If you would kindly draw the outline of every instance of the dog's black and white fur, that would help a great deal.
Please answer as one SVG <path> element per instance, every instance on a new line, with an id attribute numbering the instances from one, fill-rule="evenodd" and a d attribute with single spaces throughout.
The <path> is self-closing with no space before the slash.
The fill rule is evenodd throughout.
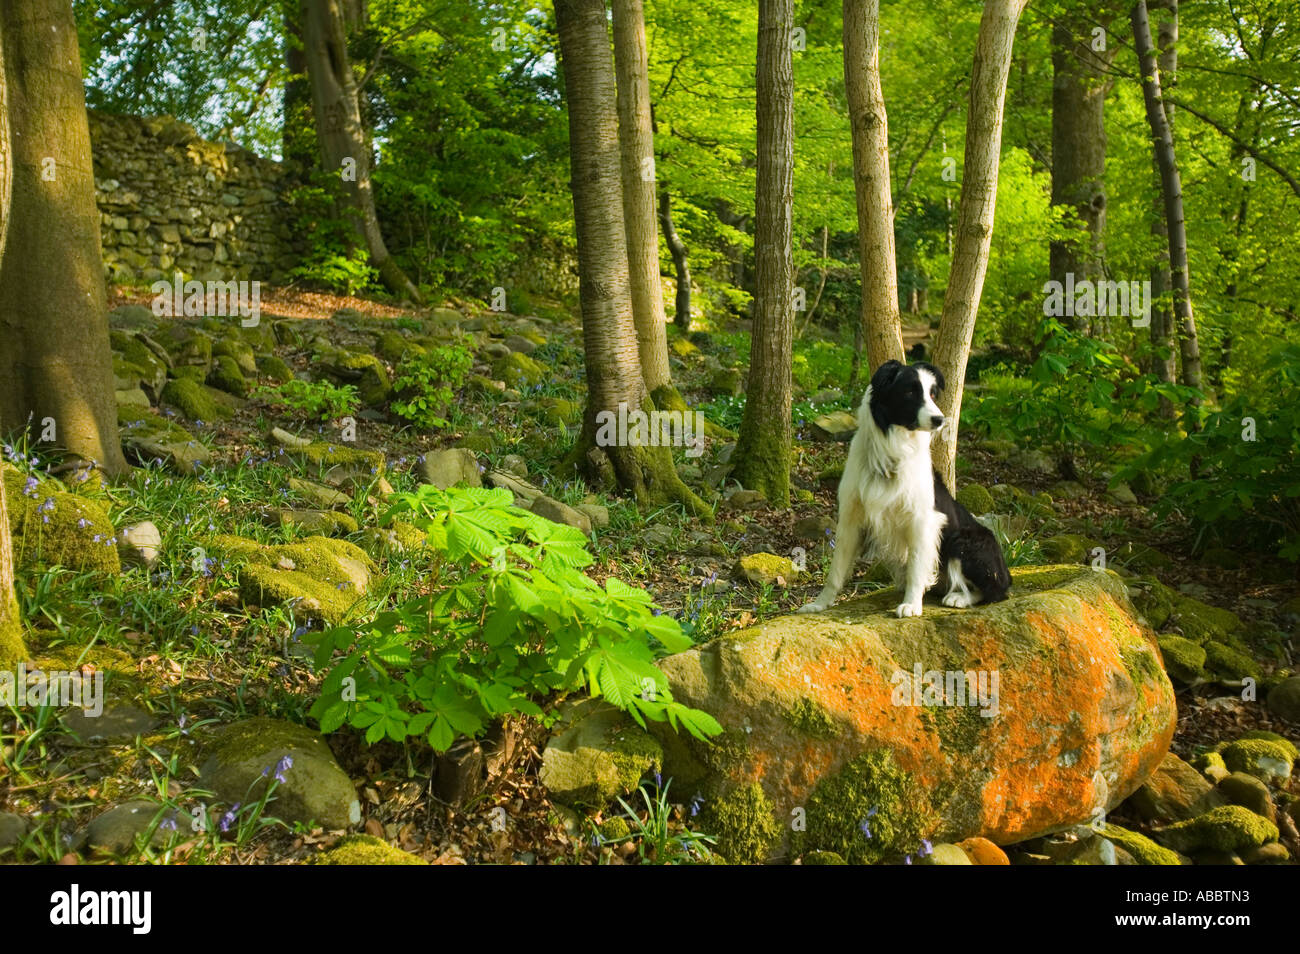
<path id="1" fill-rule="evenodd" d="M 896 611 L 899 617 L 921 617 L 923 596 L 931 586 L 946 606 L 962 608 L 1005 599 L 1012 581 L 995 535 L 954 499 L 931 464 L 931 438 L 946 420 L 935 399 L 945 385 L 941 371 L 925 362 L 909 366 L 891 360 L 875 371 L 858 412 L 858 429 L 850 446 L 838 493 L 839 511 L 833 558 L 825 586 L 815 601 L 801 608 L 800 612 L 822 612 L 830 606 L 849 581 L 865 536 L 871 558 L 886 563 L 905 594 Z"/>

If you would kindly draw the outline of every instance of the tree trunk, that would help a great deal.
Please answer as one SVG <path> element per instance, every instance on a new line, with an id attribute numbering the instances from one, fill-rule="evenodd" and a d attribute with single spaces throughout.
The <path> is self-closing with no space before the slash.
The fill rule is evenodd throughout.
<path id="1" fill-rule="evenodd" d="M 738 461 L 734 474 L 744 487 L 761 492 L 774 507 L 788 507 L 792 453 L 792 422 L 793 271 L 792 258 L 793 156 L 793 81 L 791 39 L 793 27 L 793 0 L 759 0 L 759 16 L 756 72 L 757 108 L 755 251 L 756 292 L 746 404 L 733 459 Z"/>
<path id="2" fill-rule="evenodd" d="M 989 256 L 994 219 L 1005 95 L 1017 22 L 1028 0 L 985 0 L 973 61 L 960 202 L 952 262 L 934 352 L 934 363 L 945 373 L 947 386 L 938 402 L 949 422 L 933 451 L 935 465 L 950 489 L 955 486 L 955 449 L 964 384 L 964 378 Z"/>
<path id="3" fill-rule="evenodd" d="M 1052 64 L 1054 76 L 1052 106 L 1052 204 L 1072 207 L 1085 233 L 1075 241 L 1052 241 L 1049 253 L 1049 278 L 1064 285 L 1071 273 L 1076 282 L 1103 279 L 1104 243 L 1107 199 L 1104 180 L 1106 155 L 1104 107 L 1114 46 L 1108 43 L 1106 51 L 1093 51 L 1091 30 L 1098 22 L 1096 13 L 1079 11 L 1057 22 L 1053 32 Z M 1102 335 L 1108 330 L 1105 316 L 1074 315 L 1072 323 L 1075 330 Z"/>
<path id="4" fill-rule="evenodd" d="M 685 333 L 689 331 L 691 322 L 691 275 L 689 267 L 687 248 L 676 231 L 672 217 L 670 195 L 666 189 L 659 193 L 659 219 L 666 243 L 673 260 L 676 282 L 674 323 L 681 332 Z"/>
<path id="5" fill-rule="evenodd" d="M 1196 326 L 1191 303 L 1183 203 L 1171 125 L 1163 104 L 1160 71 L 1151 37 L 1148 13 L 1145 0 L 1138 0 L 1131 11 L 1135 48 L 1138 56 L 1148 123 L 1151 130 L 1154 154 L 1160 170 L 1169 252 L 1171 289 L 1173 293 L 1174 314 L 1179 330 L 1179 349 L 1182 362 L 1182 383 L 1198 389 L 1202 386 L 1201 365 Z M 1193 406 L 1200 403 L 1198 398 L 1192 398 Z"/>
<path id="6" fill-rule="evenodd" d="M 1156 260 L 1151 269 L 1152 303 L 1150 335 L 1153 348 L 1153 371 L 1161 382 L 1174 383 L 1177 379 L 1177 360 L 1173 329 L 1173 314 L 1164 302 L 1164 297 L 1171 289 L 1168 242 L 1159 166 L 1153 151 L 1152 168 L 1155 182 L 1152 230 L 1158 241 Z M 1172 84 L 1177 70 L 1178 14 L 1177 0 L 1163 0 L 1158 4 L 1151 4 L 1149 8 L 1166 10 L 1168 16 L 1161 19 L 1158 26 L 1159 62 L 1162 78 Z M 1159 412 L 1163 418 L 1174 418 L 1175 409 L 1171 401 L 1161 398 Z M 1174 107 L 1165 101 L 1164 110 L 1172 132 Z"/>
<path id="7" fill-rule="evenodd" d="M 56 443 L 81 461 L 92 462 L 109 475 L 127 472 L 118 437 L 99 226 L 76 27 L 68 0 L 1 0 L 0 31 L 5 51 L 12 186 L 6 255 L 0 273 L 0 430 L 32 426 L 38 436 L 52 418 Z"/>
<path id="8" fill-rule="evenodd" d="M 11 667 L 27 658 L 14 588 L 14 563 L 3 477 L 3 464 L 0 464 L 0 666 Z M 7 83 L 4 68 L 4 44 L 0 41 L 0 264 L 3 260 L 9 221 L 12 178 L 12 160 L 9 131 Z"/>
<path id="9" fill-rule="evenodd" d="M 284 165 L 298 180 L 306 180 L 309 173 L 317 166 L 321 148 L 317 145 L 312 113 L 312 93 L 302 39 L 301 11 L 298 0 L 289 0 L 283 4 L 282 19 L 285 38 L 285 64 L 288 75 L 284 84 L 281 148 Z"/>
<path id="10" fill-rule="evenodd" d="M 854 181 L 858 216 L 864 338 L 867 359 L 872 370 L 889 360 L 905 361 L 900 322 L 889 154 L 888 124 L 879 71 L 879 0 L 843 0 L 844 71 L 852 137 Z"/>
<path id="11" fill-rule="evenodd" d="M 622 175 L 622 197 L 633 310 L 643 380 L 657 402 L 663 389 L 672 389 L 668 358 L 662 285 L 660 274 L 658 231 L 656 221 L 656 184 L 644 17 L 642 0 L 613 0 L 613 34 L 617 80 L 617 99 Z"/>
<path id="12" fill-rule="evenodd" d="M 669 447 L 637 446 L 619 441 L 598 443 L 599 415 L 654 411 L 654 405 L 642 377 L 633 313 L 623 212 L 615 77 L 603 0 L 554 0 L 569 121 L 572 189 L 576 232 L 586 374 L 588 393 L 583 427 L 572 461 L 597 480 L 612 467 L 614 479 L 644 505 L 676 499 L 701 516 L 710 517 L 712 512 L 678 478 Z"/>
<path id="13" fill-rule="evenodd" d="M 348 58 L 346 18 L 356 15 L 351 5 L 346 8 L 342 0 L 302 0 L 301 14 L 304 54 L 311 86 L 314 115 L 326 172 L 339 175 L 354 216 L 358 232 L 366 246 L 371 264 L 376 268 L 384 285 L 392 292 L 419 301 L 419 292 L 387 250 L 378 221 L 371 180 L 371 158 L 366 131 L 362 122 L 356 80 Z"/>

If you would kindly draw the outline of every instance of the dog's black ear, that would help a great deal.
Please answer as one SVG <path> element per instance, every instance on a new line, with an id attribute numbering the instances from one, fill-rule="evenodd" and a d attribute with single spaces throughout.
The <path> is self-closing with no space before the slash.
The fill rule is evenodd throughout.
<path id="1" fill-rule="evenodd" d="M 931 364 L 922 362 L 913 366 L 928 371 L 934 376 L 937 387 L 940 391 L 945 390 L 946 386 L 945 378 L 942 372 L 936 367 Z"/>
<path id="2" fill-rule="evenodd" d="M 882 433 L 887 431 L 891 423 L 888 414 L 884 400 L 884 396 L 894 382 L 904 366 L 896 360 L 890 360 L 881 365 L 872 376 L 870 384 L 870 410 L 874 421 Z"/>
<path id="3" fill-rule="evenodd" d="M 879 395 L 888 389 L 905 365 L 896 360 L 889 360 L 880 366 L 874 373 L 871 379 L 870 384 L 874 395 Z"/>

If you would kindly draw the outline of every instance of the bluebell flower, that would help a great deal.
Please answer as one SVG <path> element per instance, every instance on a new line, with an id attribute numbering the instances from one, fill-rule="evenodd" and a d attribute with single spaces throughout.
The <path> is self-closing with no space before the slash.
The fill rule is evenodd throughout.
<path id="1" fill-rule="evenodd" d="M 237 814 L 241 807 L 241 803 L 236 803 L 231 809 L 222 816 L 219 825 L 220 832 L 227 832 L 236 820 Z"/>

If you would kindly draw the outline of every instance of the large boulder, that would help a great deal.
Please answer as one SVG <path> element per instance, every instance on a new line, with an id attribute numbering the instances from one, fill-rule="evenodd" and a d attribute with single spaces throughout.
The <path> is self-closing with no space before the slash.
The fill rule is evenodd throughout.
<path id="1" fill-rule="evenodd" d="M 852 861 L 896 860 L 916 851 L 921 838 L 950 842 L 979 835 L 999 844 L 1013 843 L 1088 821 L 1131 795 L 1164 760 L 1176 724 L 1174 694 L 1152 632 L 1137 620 L 1122 581 L 1113 572 L 1059 566 L 1016 569 L 1010 600 L 965 611 L 927 604 L 923 618 L 895 619 L 896 592 L 886 591 L 842 603 L 823 614 L 780 617 L 660 661 L 676 700 L 714 714 L 725 734 L 708 746 L 652 724 L 665 750 L 664 772 L 683 793 L 701 793 L 707 829 L 756 858 L 816 850 L 836 851 Z M 738 818 L 747 831 L 730 831 Z"/>

